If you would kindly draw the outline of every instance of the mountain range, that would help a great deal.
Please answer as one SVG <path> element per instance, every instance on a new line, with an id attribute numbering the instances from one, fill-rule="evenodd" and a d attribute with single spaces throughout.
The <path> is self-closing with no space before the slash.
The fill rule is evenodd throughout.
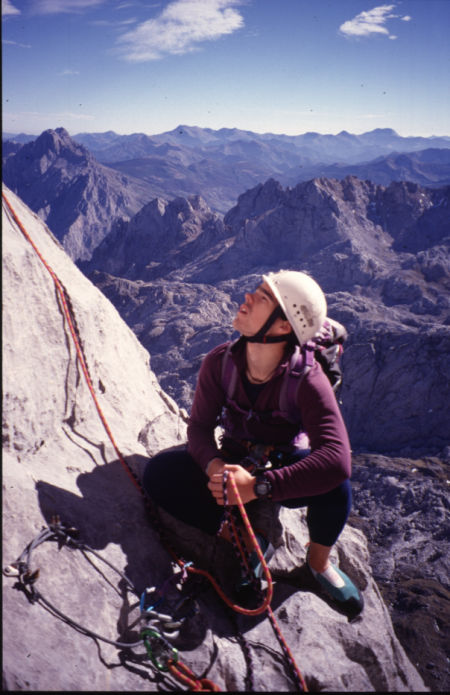
<path id="1" fill-rule="evenodd" d="M 319 177 L 340 178 L 351 175 L 385 185 L 395 180 L 408 180 L 428 187 L 450 184 L 450 137 L 402 137 L 390 129 L 379 129 L 356 136 L 344 131 L 335 136 L 314 133 L 292 136 L 254 133 L 237 129 L 214 130 L 182 125 L 172 131 L 152 136 L 139 133 L 122 136 L 111 131 L 103 133 L 80 133 L 72 137 L 75 146 L 84 145 L 96 161 L 133 180 L 138 179 L 148 192 L 148 201 L 156 197 L 168 199 L 200 194 L 214 211 L 224 214 L 233 206 L 241 193 L 270 178 L 275 178 L 286 186 L 294 186 L 299 182 Z M 17 153 L 18 146 L 33 140 L 34 136 L 4 134 L 4 153 Z M 5 182 L 18 192 L 18 182 L 6 174 Z M 31 208 L 38 203 L 34 200 L 30 200 Z"/>

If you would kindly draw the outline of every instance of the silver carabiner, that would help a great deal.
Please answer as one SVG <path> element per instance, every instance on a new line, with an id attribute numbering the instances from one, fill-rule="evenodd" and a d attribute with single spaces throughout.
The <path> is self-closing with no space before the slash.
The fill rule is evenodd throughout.
<path id="1" fill-rule="evenodd" d="M 3 573 L 4 575 L 9 577 L 18 576 L 20 575 L 20 571 L 18 567 L 17 567 L 15 563 L 11 563 L 13 564 L 8 565 L 3 568 Z"/>

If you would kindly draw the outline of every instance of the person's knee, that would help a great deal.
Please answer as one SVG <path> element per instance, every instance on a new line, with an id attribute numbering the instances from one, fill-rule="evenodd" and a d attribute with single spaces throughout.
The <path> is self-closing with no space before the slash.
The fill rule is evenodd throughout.
<path id="1" fill-rule="evenodd" d="M 307 517 L 307 522 L 311 540 L 326 546 L 333 546 L 343 529 L 347 521 L 351 508 L 352 500 L 350 480 L 346 480 L 336 488 L 325 495 L 312 498 L 308 506 Z"/>
<path id="2" fill-rule="evenodd" d="M 352 505 L 352 489 L 350 479 L 346 479 L 336 490 L 336 502 L 340 503 L 342 507 L 347 510 L 347 515 L 350 513 Z"/>
<path id="3" fill-rule="evenodd" d="M 156 455 L 149 460 L 144 471 L 143 480 L 143 485 L 152 498 L 157 494 L 164 494 L 164 490 L 173 490 L 175 480 L 179 480 L 181 474 L 186 472 L 186 464 L 188 467 L 190 456 L 186 451 L 164 451 Z"/>

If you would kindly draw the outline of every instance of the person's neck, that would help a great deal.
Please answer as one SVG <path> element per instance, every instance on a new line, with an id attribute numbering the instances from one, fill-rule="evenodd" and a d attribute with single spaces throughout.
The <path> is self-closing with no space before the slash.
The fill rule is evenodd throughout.
<path id="1" fill-rule="evenodd" d="M 270 379 L 283 358 L 286 346 L 285 342 L 280 343 L 269 343 L 265 344 L 259 343 L 246 343 L 247 376 L 252 383 L 264 383 Z"/>

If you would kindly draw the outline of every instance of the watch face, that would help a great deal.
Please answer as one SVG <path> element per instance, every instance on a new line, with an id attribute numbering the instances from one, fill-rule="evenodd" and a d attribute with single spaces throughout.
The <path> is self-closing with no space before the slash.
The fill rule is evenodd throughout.
<path id="1" fill-rule="evenodd" d="M 271 485 L 268 481 L 264 480 L 260 480 L 255 483 L 254 489 L 255 493 L 258 497 L 266 496 L 269 493 L 271 489 Z"/>

